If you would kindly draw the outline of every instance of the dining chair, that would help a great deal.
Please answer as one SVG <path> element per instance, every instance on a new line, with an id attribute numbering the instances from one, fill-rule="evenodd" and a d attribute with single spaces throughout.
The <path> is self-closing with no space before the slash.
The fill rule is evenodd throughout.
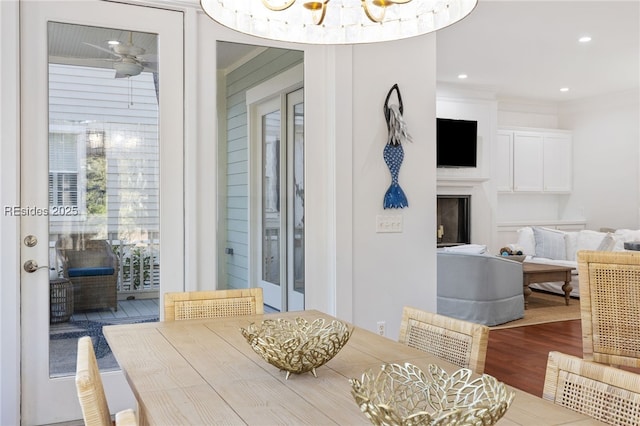
<path id="1" fill-rule="evenodd" d="M 411 307 L 404 307 L 400 331 L 399 342 L 406 345 L 426 352 L 464 368 L 468 368 L 481 375 L 484 371 L 489 331 L 487 326 L 416 309 Z"/>
<path id="2" fill-rule="evenodd" d="M 210 318 L 264 314 L 263 293 L 262 288 L 257 288 L 184 292 L 170 292 L 164 294 L 164 321 L 204 318 Z"/>
<path id="3" fill-rule="evenodd" d="M 542 398 L 581 413 L 608 424 L 615 425 L 638 425 L 640 417 L 640 375 L 633 372 L 582 359 L 556 351 L 549 352 Z"/>
<path id="4" fill-rule="evenodd" d="M 634 251 L 578 251 L 578 260 L 581 321 L 583 340 L 583 358 L 589 360 L 611 365 L 620 366 L 640 367 L 640 252 Z"/>
<path id="5" fill-rule="evenodd" d="M 86 336 L 79 338 L 78 342 L 76 374 L 75 378 L 76 388 L 82 411 L 84 421 L 86 426 L 110 426 L 114 424 L 118 426 L 122 425 L 127 426 L 137 425 L 137 420 L 135 412 L 131 409 L 124 410 L 115 414 L 115 422 L 112 421 L 99 370 L 91 338 L 92 337 Z"/>

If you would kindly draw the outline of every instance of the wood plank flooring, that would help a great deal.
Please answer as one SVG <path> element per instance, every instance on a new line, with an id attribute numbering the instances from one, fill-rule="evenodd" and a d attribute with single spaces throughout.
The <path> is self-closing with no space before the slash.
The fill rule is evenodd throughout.
<path id="1" fill-rule="evenodd" d="M 485 367 L 485 372 L 512 386 L 537 396 L 542 396 L 548 353 L 552 351 L 558 351 L 577 356 L 582 357 L 582 344 L 581 323 L 580 320 L 558 322 L 507 329 L 490 330 Z M 634 368 L 624 368 L 636 372 L 640 374 L 640 369 Z"/>

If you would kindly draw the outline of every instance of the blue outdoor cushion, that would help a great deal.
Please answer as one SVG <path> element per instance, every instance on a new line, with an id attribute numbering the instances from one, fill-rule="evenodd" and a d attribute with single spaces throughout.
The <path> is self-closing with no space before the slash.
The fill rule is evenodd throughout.
<path id="1" fill-rule="evenodd" d="M 114 275 L 114 268 L 110 267 L 86 267 L 82 268 L 68 268 L 68 275 L 70 278 L 77 277 L 98 276 L 105 275 Z"/>

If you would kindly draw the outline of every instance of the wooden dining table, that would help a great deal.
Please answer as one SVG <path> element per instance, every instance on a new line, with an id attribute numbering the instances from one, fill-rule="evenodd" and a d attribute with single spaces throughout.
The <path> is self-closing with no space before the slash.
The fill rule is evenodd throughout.
<path id="1" fill-rule="evenodd" d="M 317 370 L 317 378 L 310 373 L 292 375 L 286 380 L 286 373 L 269 364 L 256 354 L 240 333 L 239 329 L 267 318 L 336 319 L 318 311 L 304 311 L 229 318 L 191 320 L 104 326 L 103 332 L 137 400 L 141 423 L 160 426 L 234 424 L 251 425 L 366 425 L 370 423 L 353 399 L 349 378 L 360 378 L 366 369 L 378 370 L 383 363 L 413 363 L 425 371 L 429 364 L 437 364 L 449 372 L 457 370 L 455 365 L 359 327 L 355 327 L 349 341 L 335 357 Z M 582 425 L 597 425 L 602 423 L 514 388 L 516 397 L 499 425 Z"/>

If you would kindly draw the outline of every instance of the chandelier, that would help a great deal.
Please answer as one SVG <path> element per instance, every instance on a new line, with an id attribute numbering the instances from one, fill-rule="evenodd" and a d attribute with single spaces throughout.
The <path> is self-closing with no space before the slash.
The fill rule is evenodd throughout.
<path id="1" fill-rule="evenodd" d="M 457 22 L 469 14 L 475 7 L 478 0 L 321 0 L 317 1 L 305 0 L 201 0 L 201 5 L 205 13 L 217 22 L 234 30 L 255 36 L 275 40 L 314 44 L 345 44 L 366 43 L 402 39 L 432 32 Z"/>

